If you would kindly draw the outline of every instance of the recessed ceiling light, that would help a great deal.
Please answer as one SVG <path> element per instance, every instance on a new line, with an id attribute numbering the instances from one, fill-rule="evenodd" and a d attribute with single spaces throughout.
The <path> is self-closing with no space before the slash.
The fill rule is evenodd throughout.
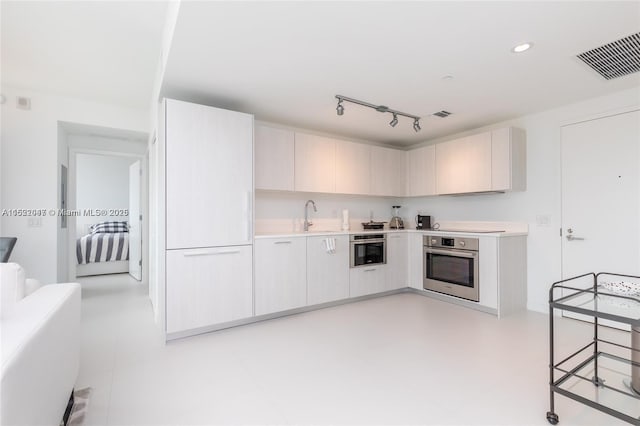
<path id="1" fill-rule="evenodd" d="M 533 45 L 534 44 L 530 42 L 526 42 L 526 43 L 519 44 L 512 48 L 512 52 L 515 53 L 521 53 L 525 51 L 530 49 Z"/>

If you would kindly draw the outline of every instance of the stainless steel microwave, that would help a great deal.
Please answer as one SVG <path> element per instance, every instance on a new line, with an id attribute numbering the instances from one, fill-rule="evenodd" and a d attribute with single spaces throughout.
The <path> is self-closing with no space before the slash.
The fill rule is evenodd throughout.
<path id="1" fill-rule="evenodd" d="M 350 264 L 351 268 L 383 264 L 386 264 L 386 234 L 382 233 L 372 233 L 368 234 L 361 234 L 351 235 L 350 240 Z"/>

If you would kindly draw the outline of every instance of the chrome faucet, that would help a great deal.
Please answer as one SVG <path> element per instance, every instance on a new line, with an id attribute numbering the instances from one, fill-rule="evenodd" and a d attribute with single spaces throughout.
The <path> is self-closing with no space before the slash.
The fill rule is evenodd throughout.
<path id="1" fill-rule="evenodd" d="M 305 205 L 305 216 L 303 228 L 304 231 L 308 231 L 309 227 L 313 225 L 313 223 L 308 220 L 308 208 L 309 204 L 312 204 L 315 213 L 317 210 L 314 200 L 308 200 Z"/>

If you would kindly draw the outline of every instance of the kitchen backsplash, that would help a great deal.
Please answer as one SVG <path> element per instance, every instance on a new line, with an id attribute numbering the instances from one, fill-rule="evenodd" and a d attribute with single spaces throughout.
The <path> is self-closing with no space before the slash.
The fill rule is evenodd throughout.
<path id="1" fill-rule="evenodd" d="M 313 208 L 309 205 L 309 219 L 313 224 L 311 230 L 320 231 L 339 231 L 342 227 L 342 210 L 349 210 L 350 230 L 362 230 L 361 222 L 367 222 L 372 215 L 374 221 L 388 222 L 393 214 L 392 205 L 405 203 L 400 211 L 406 229 L 415 229 L 415 215 L 419 213 L 432 216 L 432 221 L 440 224 L 443 229 L 501 230 L 519 232 L 528 232 L 528 225 L 525 221 L 513 222 L 513 218 L 507 218 L 504 210 L 491 211 L 487 215 L 487 209 L 471 208 L 474 203 L 483 203 L 493 197 L 505 197 L 505 193 L 495 196 L 418 198 L 404 200 L 385 197 L 372 197 L 332 194 L 308 193 L 294 193 L 259 191 L 256 195 L 255 221 L 256 234 L 279 232 L 300 232 L 303 227 L 305 202 L 310 199 L 315 201 L 318 211 L 314 213 Z"/>
<path id="2" fill-rule="evenodd" d="M 372 217 L 374 221 L 389 221 L 393 215 L 392 206 L 399 203 L 399 199 L 382 197 L 370 197 L 334 194 L 306 193 L 293 193 L 258 191 L 256 195 L 255 205 L 256 233 L 301 231 L 304 218 L 305 202 L 310 199 L 314 201 L 318 211 L 314 213 L 313 208 L 309 206 L 309 220 L 313 222 L 312 230 L 340 230 L 342 226 L 342 211 L 345 209 L 349 210 L 350 229 L 355 230 L 362 229 L 361 222 L 367 222 Z"/>

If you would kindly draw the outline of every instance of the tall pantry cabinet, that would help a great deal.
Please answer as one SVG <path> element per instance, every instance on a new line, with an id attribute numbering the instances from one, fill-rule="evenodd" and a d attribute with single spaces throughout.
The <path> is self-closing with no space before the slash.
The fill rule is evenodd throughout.
<path id="1" fill-rule="evenodd" d="M 164 99 L 160 124 L 164 126 L 159 133 L 160 149 L 164 151 L 165 221 L 164 257 L 165 277 L 166 334 L 168 339 L 218 324 L 251 317 L 253 313 L 253 230 L 253 115 L 168 99 Z"/>

